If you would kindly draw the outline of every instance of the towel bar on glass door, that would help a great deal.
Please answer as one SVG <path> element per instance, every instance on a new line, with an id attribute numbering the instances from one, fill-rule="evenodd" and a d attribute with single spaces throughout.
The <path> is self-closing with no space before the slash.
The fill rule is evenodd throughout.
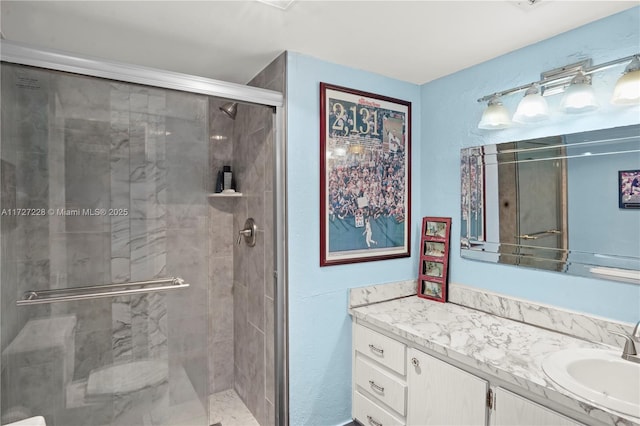
<path id="1" fill-rule="evenodd" d="M 47 290 L 33 290 L 24 292 L 22 300 L 17 300 L 16 305 L 20 306 L 38 304 L 44 304 L 56 302 L 73 301 L 136 294 L 179 289 L 189 287 L 189 284 L 184 282 L 182 278 L 175 277 L 163 279 L 115 284 L 110 284 Z"/>

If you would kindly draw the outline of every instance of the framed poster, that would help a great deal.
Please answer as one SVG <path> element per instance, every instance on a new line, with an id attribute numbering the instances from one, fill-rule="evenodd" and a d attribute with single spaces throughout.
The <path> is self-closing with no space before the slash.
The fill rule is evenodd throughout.
<path id="1" fill-rule="evenodd" d="M 421 249 L 418 276 L 418 283 L 417 296 L 443 302 L 447 301 L 447 282 L 449 251 L 449 243 L 451 222 L 451 218 L 437 217 L 423 217 L 420 251 Z"/>
<path id="2" fill-rule="evenodd" d="M 618 181 L 619 209 L 636 209 L 640 208 L 640 170 L 625 170 L 618 172 Z"/>
<path id="3" fill-rule="evenodd" d="M 411 222 L 410 187 L 411 103 L 405 101 L 328 84 L 320 82 L 320 266 L 324 266 L 389 259 L 410 256 L 410 226 Z"/>

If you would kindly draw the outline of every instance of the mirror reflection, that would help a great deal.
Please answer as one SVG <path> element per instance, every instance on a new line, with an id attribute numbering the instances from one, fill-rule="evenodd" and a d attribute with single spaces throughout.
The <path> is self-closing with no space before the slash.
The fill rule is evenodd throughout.
<path id="1" fill-rule="evenodd" d="M 461 150 L 461 256 L 465 258 L 529 267 L 583 276 L 640 283 L 640 125 L 615 128 L 468 148 Z"/>

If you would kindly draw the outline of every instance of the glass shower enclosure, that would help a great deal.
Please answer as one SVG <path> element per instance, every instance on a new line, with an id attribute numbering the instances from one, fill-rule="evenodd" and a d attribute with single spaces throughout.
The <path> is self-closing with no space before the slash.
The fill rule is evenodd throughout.
<path id="1" fill-rule="evenodd" d="M 0 207 L 1 351 L 1 425 L 33 416 L 43 416 L 48 426 L 127 425 L 208 425 L 209 378 L 208 373 L 208 285 L 209 281 L 208 200 L 211 179 L 208 118 L 209 96 L 201 94 L 11 63 L 1 62 L 1 118 L 0 169 L 1 191 Z"/>

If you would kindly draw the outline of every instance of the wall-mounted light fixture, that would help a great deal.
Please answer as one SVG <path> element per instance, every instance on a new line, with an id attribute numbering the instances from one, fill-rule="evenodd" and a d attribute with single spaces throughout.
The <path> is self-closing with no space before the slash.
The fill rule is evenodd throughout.
<path id="1" fill-rule="evenodd" d="M 596 98 L 595 92 L 591 84 L 591 77 L 586 75 L 580 70 L 577 75 L 572 80 L 568 87 L 566 88 L 564 97 L 561 103 L 562 110 L 568 113 L 581 113 L 591 111 L 597 109 L 599 105 Z"/>
<path id="2" fill-rule="evenodd" d="M 511 120 L 509 112 L 503 105 L 498 96 L 494 96 L 489 100 L 488 105 L 483 114 L 478 127 L 481 129 L 491 130 L 496 129 L 503 129 L 511 126 Z"/>
<path id="3" fill-rule="evenodd" d="M 513 118 L 513 121 L 520 123 L 529 123 L 543 121 L 549 118 L 549 108 L 546 100 L 542 95 L 538 85 L 534 83 L 527 90 L 524 97 L 519 103 Z"/>
<path id="4" fill-rule="evenodd" d="M 633 59 L 625 69 L 622 77 L 617 81 L 611 101 L 614 104 L 622 105 L 637 104 L 640 97 L 640 55 L 635 55 Z"/>
<path id="5" fill-rule="evenodd" d="M 640 105 L 640 53 L 634 55 L 614 60 L 592 67 L 590 59 L 541 73 L 541 80 L 491 94 L 477 100 L 482 103 L 489 102 L 478 125 L 479 129 L 503 129 L 511 126 L 511 121 L 508 110 L 502 105 L 500 98 L 515 93 L 526 91 L 524 97 L 520 102 L 513 117 L 513 122 L 520 123 L 529 123 L 538 122 L 549 118 L 549 108 L 544 97 L 564 92 L 564 97 L 561 103 L 562 110 L 567 113 L 581 113 L 594 110 L 599 107 L 592 85 L 591 74 L 604 70 L 623 63 L 629 62 L 622 76 L 618 80 L 614 89 L 611 103 L 617 105 Z"/>

